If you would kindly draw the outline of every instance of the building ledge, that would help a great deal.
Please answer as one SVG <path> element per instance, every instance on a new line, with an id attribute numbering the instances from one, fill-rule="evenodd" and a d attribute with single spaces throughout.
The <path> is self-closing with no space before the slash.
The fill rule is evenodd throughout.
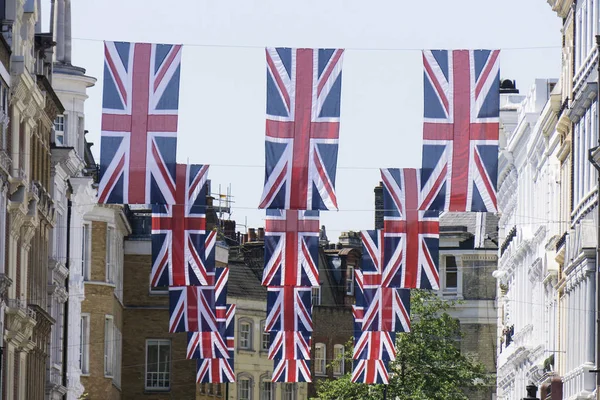
<path id="1" fill-rule="evenodd" d="M 28 351 L 30 338 L 34 328 L 37 323 L 35 311 L 25 305 L 25 303 L 18 299 L 9 299 L 7 302 L 7 307 L 5 310 L 6 323 L 5 340 L 18 348 Z"/>

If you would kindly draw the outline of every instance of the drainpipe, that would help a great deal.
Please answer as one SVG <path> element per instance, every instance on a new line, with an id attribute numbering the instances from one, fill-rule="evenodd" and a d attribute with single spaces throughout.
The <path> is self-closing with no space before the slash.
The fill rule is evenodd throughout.
<path id="1" fill-rule="evenodd" d="M 68 298 L 64 305 L 63 326 L 63 354 L 62 379 L 63 385 L 66 389 L 68 383 L 67 379 L 68 363 L 67 365 L 68 357 L 68 325 L 69 303 Z M 69 271 L 65 283 L 65 289 L 68 295 L 69 287 L 69 283 L 70 265 L 69 261 L 70 247 L 70 231 L 71 217 L 72 203 L 69 198 L 67 201 L 67 212 L 66 235 L 66 255 L 65 268 Z M 67 394 L 62 398 L 67 399 Z"/>

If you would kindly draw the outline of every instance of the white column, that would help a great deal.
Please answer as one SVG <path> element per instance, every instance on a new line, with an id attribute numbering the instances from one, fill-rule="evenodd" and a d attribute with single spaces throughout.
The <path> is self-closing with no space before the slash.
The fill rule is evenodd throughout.
<path id="1" fill-rule="evenodd" d="M 595 310 L 596 290 L 595 277 L 595 273 L 587 275 L 587 291 L 586 295 L 587 299 L 587 331 L 586 338 L 591 339 L 595 338 L 596 329 Z M 586 362 L 594 364 L 595 362 L 595 340 L 585 340 L 587 347 Z"/>
<path id="2" fill-rule="evenodd" d="M 56 21 L 56 57 L 57 61 L 62 62 L 64 61 L 65 53 L 65 43 L 64 39 L 65 35 L 65 0 L 57 0 Z"/>

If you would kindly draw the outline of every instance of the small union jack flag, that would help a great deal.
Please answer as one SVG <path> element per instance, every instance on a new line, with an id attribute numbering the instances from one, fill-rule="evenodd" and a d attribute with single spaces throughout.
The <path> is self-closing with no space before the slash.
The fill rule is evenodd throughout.
<path id="1" fill-rule="evenodd" d="M 394 361 L 396 357 L 395 340 L 396 337 L 395 332 L 377 331 L 361 331 L 359 332 L 355 332 L 353 359 L 358 360 L 356 359 Z"/>
<path id="2" fill-rule="evenodd" d="M 414 169 L 381 169 L 383 184 L 385 253 L 386 263 L 395 267 L 390 286 L 401 288 L 439 289 L 439 211 L 419 211 L 430 192 L 423 188 L 421 179 L 422 173 Z"/>
<path id="3" fill-rule="evenodd" d="M 275 362 L 274 370 L 272 376 L 272 382 L 285 382 L 289 383 L 302 382 L 312 382 L 310 370 L 310 360 L 282 359 Z"/>
<path id="4" fill-rule="evenodd" d="M 233 351 L 229 353 L 229 358 L 203 359 L 198 359 L 197 366 L 196 383 L 222 383 L 235 382 L 234 363 L 234 353 Z"/>
<path id="5" fill-rule="evenodd" d="M 100 167 L 98 197 L 98 203 L 137 204 L 175 204 L 176 134 L 177 130 L 181 53 L 182 45 L 176 45 L 117 42 L 105 42 L 104 48 L 105 52 Z"/>
<path id="6" fill-rule="evenodd" d="M 361 271 L 355 271 L 357 287 L 355 314 L 363 321 L 362 328 L 363 331 L 377 331 L 410 332 L 410 290 L 379 287 L 368 288 L 364 285 Z"/>
<path id="7" fill-rule="evenodd" d="M 372 285 L 386 287 L 399 287 L 400 276 L 400 269 L 402 257 L 391 257 L 391 263 L 386 260 L 384 230 L 366 230 L 361 232 L 361 236 L 363 248 L 361 267 L 364 282 L 367 286 Z"/>
<path id="8" fill-rule="evenodd" d="M 169 287 L 169 299 L 170 317 L 169 332 L 218 332 L 218 316 L 221 312 L 224 316 L 226 309 L 225 303 L 227 290 L 226 285 L 229 273 L 229 268 L 216 268 L 215 281 L 211 286 L 195 286 Z"/>
<path id="9" fill-rule="evenodd" d="M 228 304 L 225 318 L 221 318 L 220 311 L 216 315 L 218 332 L 188 332 L 187 359 L 210 358 L 229 358 L 229 352 L 234 350 L 234 328 L 235 304 Z"/>
<path id="10" fill-rule="evenodd" d="M 498 162 L 499 114 L 499 50 L 431 50 L 423 52 L 424 72 L 424 87 L 423 166 L 425 172 L 423 182 L 432 194 L 423 205 L 422 209 L 465 212 L 497 212 L 496 193 Z"/>
<path id="11" fill-rule="evenodd" d="M 302 287 L 284 286 L 282 287 L 268 287 L 267 292 L 267 317 L 265 327 L 265 332 L 282 331 L 295 331 L 305 333 L 312 332 L 313 328 L 312 320 L 311 287 Z"/>
<path id="12" fill-rule="evenodd" d="M 265 185 L 259 208 L 289 209 L 296 210 L 326 210 L 338 208 L 335 187 L 339 132 L 342 64 L 343 49 L 310 49 L 266 48 L 267 68 L 267 113 L 265 154 L 266 158 Z"/>
<path id="13" fill-rule="evenodd" d="M 359 359 L 361 360 L 353 360 L 353 370 L 351 380 L 354 383 L 377 384 L 389 384 L 388 362 L 381 360 L 370 359 L 372 360 Z"/>
<path id="14" fill-rule="evenodd" d="M 268 355 L 269 359 L 275 360 L 288 359 L 297 359 L 310 360 L 310 353 L 311 339 L 310 335 L 299 332 L 291 331 L 279 331 L 277 332 L 272 332 L 270 336 L 270 346 Z"/>
<path id="15" fill-rule="evenodd" d="M 319 286 L 318 257 L 319 211 L 273 210 L 267 210 L 265 226 L 265 265 L 262 284 L 266 286 Z"/>

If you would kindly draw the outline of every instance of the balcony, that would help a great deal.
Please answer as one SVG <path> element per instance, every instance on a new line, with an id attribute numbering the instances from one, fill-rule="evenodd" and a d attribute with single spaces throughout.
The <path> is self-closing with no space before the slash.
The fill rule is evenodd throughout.
<path id="1" fill-rule="evenodd" d="M 26 303 L 19 299 L 10 299 L 6 302 L 8 307 L 5 309 L 6 323 L 6 331 L 5 335 L 6 341 L 11 343 L 16 347 L 22 350 L 31 350 L 35 344 L 30 339 L 32 335 L 33 329 L 36 324 L 36 315 L 35 311 L 28 307 Z"/>

